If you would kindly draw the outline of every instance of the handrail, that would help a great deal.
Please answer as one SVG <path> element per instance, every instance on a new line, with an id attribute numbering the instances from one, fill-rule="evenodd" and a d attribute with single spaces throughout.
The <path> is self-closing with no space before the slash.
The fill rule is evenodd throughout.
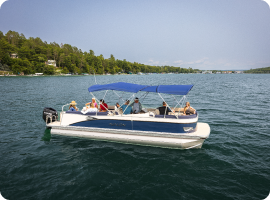
<path id="1" fill-rule="evenodd" d="M 70 105 L 70 103 L 67 104 L 62 106 L 62 110 L 63 112 L 63 108 L 68 105 Z"/>

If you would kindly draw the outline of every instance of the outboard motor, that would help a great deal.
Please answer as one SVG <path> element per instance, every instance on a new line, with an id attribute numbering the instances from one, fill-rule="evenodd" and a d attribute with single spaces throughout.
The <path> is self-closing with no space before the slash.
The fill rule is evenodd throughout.
<path id="1" fill-rule="evenodd" d="M 58 120 L 58 114 L 56 110 L 52 108 L 48 107 L 45 107 L 43 111 L 43 118 L 46 123 L 50 123 Z"/>

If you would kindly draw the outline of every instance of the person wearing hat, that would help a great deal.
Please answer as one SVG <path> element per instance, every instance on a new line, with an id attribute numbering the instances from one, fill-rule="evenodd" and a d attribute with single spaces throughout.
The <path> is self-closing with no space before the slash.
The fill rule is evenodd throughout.
<path id="1" fill-rule="evenodd" d="M 69 108 L 69 111 L 78 111 L 78 108 L 76 106 L 77 103 L 75 101 L 71 101 Z"/>
<path id="2" fill-rule="evenodd" d="M 138 98 L 136 97 L 133 103 L 129 105 L 131 106 L 129 107 L 133 107 L 132 108 L 133 113 L 137 114 L 138 113 L 142 110 L 142 106 L 141 103 L 140 103 Z"/>

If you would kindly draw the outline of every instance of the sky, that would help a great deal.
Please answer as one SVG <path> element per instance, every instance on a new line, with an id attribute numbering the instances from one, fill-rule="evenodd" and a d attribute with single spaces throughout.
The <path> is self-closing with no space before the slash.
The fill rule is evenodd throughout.
<path id="1" fill-rule="evenodd" d="M 101 54 L 108 59 L 111 54 L 117 59 L 157 66 L 167 65 L 171 66 L 207 70 L 243 70 L 270 66 L 270 6 L 262 0 L 101 0 L 22 0 L 8 0 L 1 5 L 0 12 L 0 30 L 5 34 L 10 30 L 25 34 L 25 38 L 34 37 L 40 37 L 43 41 L 69 44 L 87 52 L 93 50 L 97 56 Z"/>

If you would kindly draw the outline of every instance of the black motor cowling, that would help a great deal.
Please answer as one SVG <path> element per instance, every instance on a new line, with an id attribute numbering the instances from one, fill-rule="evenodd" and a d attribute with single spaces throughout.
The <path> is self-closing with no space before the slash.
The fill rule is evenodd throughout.
<path id="1" fill-rule="evenodd" d="M 52 108 L 48 107 L 45 107 L 43 111 L 43 118 L 46 123 L 50 123 L 51 121 L 53 122 L 57 120 L 58 118 L 58 114 L 56 110 Z M 47 122 L 46 120 L 47 117 Z"/>

